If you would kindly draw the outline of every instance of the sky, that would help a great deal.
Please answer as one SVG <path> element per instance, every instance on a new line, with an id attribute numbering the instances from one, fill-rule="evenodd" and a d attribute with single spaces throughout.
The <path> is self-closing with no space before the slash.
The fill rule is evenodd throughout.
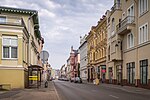
<path id="1" fill-rule="evenodd" d="M 44 50 L 48 51 L 50 56 L 49 57 L 49 62 L 52 68 L 55 69 L 60 69 L 63 64 L 66 64 L 66 60 L 70 57 L 69 56 L 72 45 L 74 49 L 78 49 L 80 45 L 80 36 L 83 36 L 89 32 L 92 26 L 96 26 L 99 20 L 105 13 L 105 12 L 111 8 L 113 4 L 113 0 L 0 0 L 0 6 L 12 7 L 28 9 L 37 10 L 39 15 L 39 19 L 40 27 L 41 34 L 45 41 L 44 46 Z"/>

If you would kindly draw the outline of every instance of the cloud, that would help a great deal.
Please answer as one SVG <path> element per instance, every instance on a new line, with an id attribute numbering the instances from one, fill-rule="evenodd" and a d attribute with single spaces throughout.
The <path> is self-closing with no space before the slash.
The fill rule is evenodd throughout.
<path id="1" fill-rule="evenodd" d="M 69 56 L 71 46 L 73 45 L 76 50 L 79 46 L 79 41 L 80 35 L 86 34 L 90 31 L 91 27 L 91 26 L 96 25 L 98 21 L 103 14 L 105 14 L 106 10 L 110 9 L 113 3 L 113 0 L 63 0 L 0 0 L 1 4 L 0 5 L 3 6 L 17 7 L 21 8 L 38 10 L 39 14 L 40 28 L 42 35 L 43 36 L 45 40 L 44 49 L 48 51 L 50 54 L 49 62 L 52 66 L 54 68 L 59 68 L 65 63 Z"/>
<path id="2" fill-rule="evenodd" d="M 42 9 L 39 11 L 39 15 L 42 17 L 46 17 L 45 16 L 52 18 L 50 17 L 55 17 L 55 14 L 51 12 L 46 9 Z"/>

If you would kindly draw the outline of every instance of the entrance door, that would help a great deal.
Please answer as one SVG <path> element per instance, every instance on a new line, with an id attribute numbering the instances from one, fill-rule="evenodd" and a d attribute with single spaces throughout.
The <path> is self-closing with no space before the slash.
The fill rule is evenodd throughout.
<path id="1" fill-rule="evenodd" d="M 109 83 L 112 83 L 112 79 L 113 75 L 112 67 L 109 67 Z"/>
<path id="2" fill-rule="evenodd" d="M 93 68 L 91 68 L 91 82 L 93 82 Z"/>
<path id="3" fill-rule="evenodd" d="M 122 78 L 122 70 L 121 66 L 116 66 L 116 72 L 117 76 L 116 74 L 117 78 L 117 84 L 121 84 Z"/>

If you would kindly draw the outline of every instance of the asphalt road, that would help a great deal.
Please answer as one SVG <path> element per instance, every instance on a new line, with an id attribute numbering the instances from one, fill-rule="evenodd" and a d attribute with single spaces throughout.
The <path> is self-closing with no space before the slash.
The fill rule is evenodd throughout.
<path id="1" fill-rule="evenodd" d="M 105 87 L 100 85 L 98 86 L 91 84 L 85 84 L 73 83 L 62 81 L 56 80 L 54 81 L 55 87 L 61 100 L 150 100 L 150 95 L 148 94 L 144 94 L 140 93 L 142 94 L 137 93 L 124 91 L 120 89 L 115 88 Z"/>

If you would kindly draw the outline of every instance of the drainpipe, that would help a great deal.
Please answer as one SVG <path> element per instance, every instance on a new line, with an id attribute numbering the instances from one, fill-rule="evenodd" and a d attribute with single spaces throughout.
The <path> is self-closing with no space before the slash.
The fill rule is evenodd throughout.
<path id="1" fill-rule="evenodd" d="M 30 24 L 31 26 L 30 22 L 31 18 L 38 13 L 37 11 L 34 13 L 30 16 L 29 15 L 28 22 L 28 33 L 29 33 L 28 46 L 27 52 L 28 54 L 27 53 L 28 58 L 27 56 L 28 60 L 27 63 L 28 61 L 28 66 L 31 65 L 31 59 L 30 52 L 31 54 L 30 49 L 30 39 L 31 35 L 30 37 L 31 33 L 31 28 Z M 29 58 L 30 58 L 30 59 L 29 60 Z"/>

